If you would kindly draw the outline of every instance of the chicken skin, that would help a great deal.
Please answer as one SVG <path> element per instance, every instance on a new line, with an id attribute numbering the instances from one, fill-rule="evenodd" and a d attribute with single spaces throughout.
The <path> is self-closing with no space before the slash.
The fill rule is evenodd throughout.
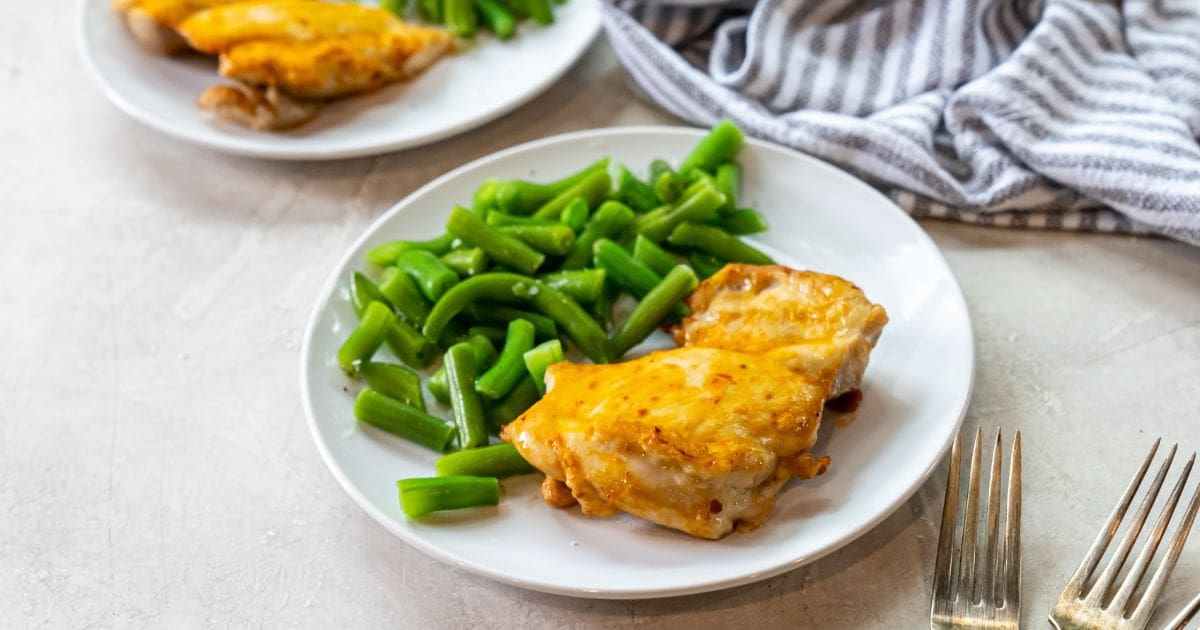
<path id="1" fill-rule="evenodd" d="M 830 459 L 810 455 L 828 399 L 859 387 L 869 354 L 888 318 L 852 284 L 838 277 L 774 266 L 729 265 L 700 285 L 687 300 L 693 312 L 675 332 L 682 347 L 611 365 L 553 364 L 547 372 L 547 395 L 502 430 L 502 438 L 514 444 L 526 460 L 547 475 L 542 494 L 547 503 L 560 508 L 578 502 L 584 514 L 605 515 L 623 511 L 697 537 L 713 539 L 760 526 L 772 512 L 778 493 L 791 477 L 806 479 L 824 473 Z"/>
<path id="2" fill-rule="evenodd" d="M 544 398 L 504 428 L 504 438 L 513 443 L 527 460 L 548 475 L 544 496 L 552 505 L 570 503 L 561 491 L 564 483 L 587 515 L 608 515 L 620 510 L 701 538 L 717 539 L 737 528 L 745 530 L 759 526 L 772 511 L 778 491 L 790 477 L 810 478 L 823 472 L 829 461 L 807 455 L 815 440 L 824 403 L 825 383 L 809 381 L 765 356 L 714 349 L 689 347 L 657 352 L 628 362 L 608 365 L 586 365 L 561 362 L 551 366 L 546 375 L 549 390 Z"/>
<path id="3" fill-rule="evenodd" d="M 184 20 L 196 13 L 221 4 L 227 4 L 239 0 L 113 0 L 113 8 L 124 17 L 127 27 L 137 42 L 149 51 L 161 54 L 175 54 L 189 49 L 187 42 L 175 30 Z"/>
<path id="4" fill-rule="evenodd" d="M 769 353 L 784 361 L 795 371 L 830 384 L 829 399 L 858 390 L 871 352 L 888 320 L 886 312 L 882 307 L 869 301 L 858 286 L 837 276 L 776 266 L 730 264 L 700 284 L 686 300 L 692 312 L 675 331 L 676 343 L 683 345 L 720 348 L 753 353 Z"/>

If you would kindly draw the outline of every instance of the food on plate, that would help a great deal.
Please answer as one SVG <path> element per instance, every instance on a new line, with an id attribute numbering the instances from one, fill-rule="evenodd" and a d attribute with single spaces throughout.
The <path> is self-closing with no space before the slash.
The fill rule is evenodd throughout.
<path id="1" fill-rule="evenodd" d="M 359 421 L 438 451 L 459 450 L 441 459 L 436 472 L 455 481 L 439 484 L 422 479 L 399 487 L 405 513 L 414 518 L 431 511 L 494 504 L 488 489 L 498 477 L 538 470 L 546 474 L 542 498 L 555 507 L 579 503 L 586 514 L 627 512 L 705 539 L 756 527 L 766 519 L 787 479 L 816 477 L 830 461 L 811 453 L 823 411 L 831 397 L 859 388 L 869 353 L 888 318 L 857 287 L 841 278 L 783 267 L 739 236 L 767 229 L 761 214 L 739 205 L 741 131 L 724 120 L 676 168 L 656 159 L 646 180 L 605 157 L 552 183 L 489 179 L 479 186 L 470 205 L 452 208 L 442 237 L 379 243 L 365 255 L 373 274 L 355 273 L 349 282 L 348 300 L 360 319 L 338 353 L 337 362 L 347 375 L 367 380 L 354 407 Z M 385 351 L 412 368 L 426 368 L 441 353 L 443 361 L 425 381 L 452 424 L 427 413 L 410 371 L 378 358 Z M 673 328 L 679 347 L 618 363 L 633 348 L 663 326 Z M 617 301 L 634 302 L 631 308 L 613 308 Z M 489 444 L 501 435 L 510 445 Z"/>
<path id="2" fill-rule="evenodd" d="M 219 57 L 219 74 L 236 82 L 212 86 L 199 97 L 198 107 L 213 112 L 218 118 L 258 130 L 283 130 L 300 126 L 316 116 L 326 101 L 375 90 L 386 84 L 414 78 L 453 48 L 456 37 L 473 37 L 480 20 L 502 40 L 513 36 L 517 20 L 527 16 L 544 25 L 554 21 L 548 0 L 417 0 L 417 11 L 427 23 L 444 23 L 448 30 L 415 25 L 401 19 L 408 2 L 386 0 L 377 7 L 330 0 L 113 0 L 114 9 L 122 15 L 132 36 L 148 51 L 169 56 L 190 50 Z"/>

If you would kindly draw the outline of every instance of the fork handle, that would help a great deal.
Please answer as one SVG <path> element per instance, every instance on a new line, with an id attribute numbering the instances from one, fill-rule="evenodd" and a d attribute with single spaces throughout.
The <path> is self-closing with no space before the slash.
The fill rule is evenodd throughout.
<path id="1" fill-rule="evenodd" d="M 1184 630 L 1188 624 L 1200 611 L 1200 595 L 1197 595 L 1194 599 L 1189 602 L 1180 613 L 1165 626 L 1163 630 Z"/>

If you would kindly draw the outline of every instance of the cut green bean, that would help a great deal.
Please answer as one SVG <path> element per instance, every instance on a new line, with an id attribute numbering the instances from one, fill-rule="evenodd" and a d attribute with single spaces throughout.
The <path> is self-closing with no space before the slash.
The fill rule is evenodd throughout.
<path id="1" fill-rule="evenodd" d="M 470 210 L 475 214 L 486 219 L 490 212 L 498 207 L 497 192 L 502 182 L 494 178 L 488 178 L 476 190 L 473 196 Z"/>
<path id="2" fill-rule="evenodd" d="M 385 340 L 389 348 L 402 362 L 413 367 L 422 368 L 428 366 L 436 355 L 437 348 L 416 329 L 408 323 L 402 320 L 393 318 L 391 324 L 387 330 Z"/>
<path id="3" fill-rule="evenodd" d="M 575 233 L 570 227 L 560 224 L 550 225 L 511 225 L 498 228 L 501 232 L 516 237 L 531 247 L 547 255 L 562 256 L 569 252 L 575 241 Z"/>
<path id="4" fill-rule="evenodd" d="M 664 160 L 660 159 L 651 160 L 649 167 L 649 180 L 652 185 L 663 172 L 673 172 L 674 169 Z"/>
<path id="5" fill-rule="evenodd" d="M 671 203 L 678 199 L 683 193 L 688 183 L 678 174 L 672 171 L 667 171 L 660 174 L 654 181 L 654 191 L 657 198 L 663 203 Z"/>
<path id="6" fill-rule="evenodd" d="M 616 299 L 620 293 L 620 289 L 615 283 L 605 281 L 597 298 L 592 304 L 592 312 L 595 318 L 602 328 L 606 329 L 612 322 L 613 307 Z"/>
<path id="7" fill-rule="evenodd" d="M 419 518 L 433 512 L 483 506 L 493 506 L 499 504 L 499 481 L 493 477 L 446 476 L 442 477 L 402 479 L 396 482 L 402 511 L 408 518 Z"/>
<path id="8" fill-rule="evenodd" d="M 775 264 L 772 258 L 748 244 L 716 227 L 689 223 L 682 223 L 673 229 L 667 241 L 674 246 L 696 248 L 723 260 L 731 262 L 739 262 L 760 265 Z"/>
<path id="9" fill-rule="evenodd" d="M 599 297 L 606 278 L 606 272 L 602 269 L 577 269 L 544 274 L 538 278 L 551 287 L 562 292 L 576 301 L 583 303 L 592 303 Z"/>
<path id="10" fill-rule="evenodd" d="M 725 262 L 710 255 L 696 252 L 691 254 L 688 259 L 689 264 L 701 279 L 706 279 L 717 273 L 722 268 L 725 266 Z"/>
<path id="11" fill-rule="evenodd" d="M 631 348 L 642 342 L 698 284 L 697 278 L 691 269 L 683 265 L 679 265 L 665 276 L 663 280 L 648 294 L 641 300 L 625 322 L 615 331 L 610 339 L 610 356 L 621 357 Z"/>
<path id="12" fill-rule="evenodd" d="M 492 400 L 502 398 L 516 385 L 527 372 L 523 360 L 524 354 L 534 347 L 535 329 L 533 324 L 523 319 L 518 319 L 509 323 L 504 345 L 495 363 L 475 380 L 475 389 L 483 396 Z"/>
<path id="13" fill-rule="evenodd" d="M 676 258 L 639 233 L 634 240 L 633 258 L 647 266 L 660 276 L 664 276 L 679 263 Z"/>
<path id="14" fill-rule="evenodd" d="M 538 210 L 542 205 L 596 173 L 607 169 L 610 160 L 606 157 L 590 164 L 581 170 L 553 182 L 545 183 L 534 183 L 521 180 L 509 180 L 499 184 L 496 193 L 498 207 L 506 213 L 520 215 L 529 215 Z M 516 4 L 524 5 L 523 0 L 516 0 Z M 510 10 L 517 12 L 510 4 Z"/>
<path id="15" fill-rule="evenodd" d="M 551 340 L 538 345 L 523 354 L 523 359 L 525 366 L 539 393 L 544 395 L 546 391 L 546 385 L 544 381 L 546 371 L 550 365 L 564 360 L 562 345 L 558 340 Z"/>
<path id="16" fill-rule="evenodd" d="M 521 19 L 525 18 L 529 16 L 529 12 L 524 0 L 499 0 L 503 6 L 511 12 L 516 18 Z"/>
<path id="17" fill-rule="evenodd" d="M 719 210 L 724 214 L 731 213 L 737 209 L 736 205 L 740 196 L 740 188 L 742 173 L 740 165 L 735 162 L 726 162 L 717 166 L 714 176 L 717 189 L 726 197 L 726 204 Z"/>
<path id="18" fill-rule="evenodd" d="M 477 370 L 472 346 L 468 343 L 459 343 L 451 347 L 444 355 L 444 365 L 446 370 L 450 401 L 458 433 L 460 449 L 467 449 L 487 444 L 488 436 L 482 401 L 475 389 L 475 382 Z"/>
<path id="19" fill-rule="evenodd" d="M 338 350 L 337 359 L 339 366 L 350 375 L 356 374 L 356 363 L 369 360 L 385 339 L 391 326 L 395 321 L 392 310 L 380 302 L 374 301 L 368 304 L 358 325 Z"/>
<path id="20" fill-rule="evenodd" d="M 442 23 L 444 19 L 444 11 L 443 0 L 416 0 L 416 4 L 420 17 L 424 20 L 431 23 Z"/>
<path id="21" fill-rule="evenodd" d="M 417 285 L 423 295 L 435 303 L 449 288 L 458 283 L 459 279 L 457 274 L 434 254 L 424 250 L 408 250 L 399 254 L 396 260 L 396 267 L 410 276 Z"/>
<path id="22" fill-rule="evenodd" d="M 359 393 L 354 406 L 354 415 L 359 421 L 440 452 L 445 452 L 453 441 L 456 431 L 453 426 L 417 408 L 385 395 L 372 389 L 364 389 Z"/>
<path id="23" fill-rule="evenodd" d="M 571 228 L 573 232 L 578 233 L 586 225 L 590 211 L 587 200 L 582 197 L 577 197 L 563 209 L 560 219 L 563 224 Z"/>
<path id="24" fill-rule="evenodd" d="M 679 172 L 685 172 L 692 168 L 698 168 L 712 174 L 720 164 L 733 160 L 744 140 L 744 134 L 735 124 L 726 119 L 722 119 L 712 127 L 708 134 L 704 137 L 681 163 L 679 167 Z"/>
<path id="25" fill-rule="evenodd" d="M 765 218 L 754 209 L 739 209 L 719 217 L 713 224 L 731 234 L 736 235 L 744 235 L 765 232 L 769 227 Z"/>
<path id="26" fill-rule="evenodd" d="M 453 235 L 446 234 L 426 241 L 399 240 L 385 243 L 368 251 L 366 257 L 371 264 L 381 267 L 385 267 L 393 264 L 400 253 L 412 249 L 419 249 L 429 251 L 439 256 L 451 250 L 454 239 Z"/>
<path id="27" fill-rule="evenodd" d="M 376 362 L 364 362 L 359 366 L 360 373 L 370 388 L 384 395 L 395 399 L 424 411 L 426 409 L 419 376 L 411 370 L 401 366 L 388 363 Z"/>
<path id="28" fill-rule="evenodd" d="M 438 368 L 428 379 L 426 383 L 431 395 L 441 404 L 446 405 L 450 405 L 449 387 L 446 372 L 444 366 Z"/>
<path id="29" fill-rule="evenodd" d="M 513 226 L 545 226 L 560 225 L 556 221 L 516 215 L 506 213 L 499 210 L 492 210 L 487 217 L 487 224 L 498 227 Z"/>
<path id="30" fill-rule="evenodd" d="M 471 326 L 468 330 L 468 335 L 484 337 L 494 344 L 502 344 L 505 339 L 505 330 L 501 328 L 493 326 Z"/>
<path id="31" fill-rule="evenodd" d="M 724 204 L 725 197 L 711 185 L 700 182 L 675 204 L 662 214 L 650 213 L 637 218 L 635 224 L 638 232 L 656 243 L 663 242 L 675 227 L 683 222 L 701 220 Z"/>
<path id="32" fill-rule="evenodd" d="M 535 472 L 538 470 L 524 459 L 514 445 L 507 443 L 465 450 L 440 457 L 435 464 L 435 469 L 438 476 L 469 476 L 501 478 Z"/>
<path id="33" fill-rule="evenodd" d="M 451 213 L 447 226 L 448 231 L 473 246 L 480 248 L 496 263 L 512 268 L 523 273 L 530 274 L 537 270 L 545 260 L 545 255 L 530 247 L 520 240 L 510 235 L 501 232 L 464 208 L 457 206 Z"/>
<path id="34" fill-rule="evenodd" d="M 470 0 L 444 0 L 443 8 L 444 18 L 447 30 L 458 37 L 473 38 L 478 28 L 478 16 L 474 2 Z"/>
<path id="35" fill-rule="evenodd" d="M 448 323 L 469 305 L 484 300 L 489 300 L 510 303 L 527 301 L 530 294 L 539 282 L 530 277 L 506 272 L 488 272 L 464 280 L 450 289 L 434 306 L 421 331 L 427 338 L 436 339 Z"/>
<path id="36" fill-rule="evenodd" d="M 596 363 L 608 363 L 610 359 L 604 331 L 578 303 L 563 293 L 539 281 L 537 290 L 528 298 L 535 309 L 552 318 L 583 353 Z"/>
<path id="37" fill-rule="evenodd" d="M 641 212 L 646 212 L 659 206 L 660 202 L 652 187 L 635 176 L 623 165 L 617 165 L 617 187 L 615 193 L 617 198 L 636 211 Z"/>
<path id="38" fill-rule="evenodd" d="M 440 257 L 442 262 L 460 276 L 467 277 L 479 274 L 486 270 L 488 263 L 487 255 L 480 249 L 476 247 L 456 249 Z"/>
<path id="39" fill-rule="evenodd" d="M 416 326 L 421 326 L 428 315 L 431 307 L 413 280 L 405 273 L 392 266 L 384 270 L 379 288 L 382 293 L 405 320 Z"/>
<path id="40" fill-rule="evenodd" d="M 606 271 L 611 280 L 628 291 L 636 298 L 642 299 L 661 282 L 662 277 L 646 265 L 638 261 L 623 248 L 611 240 L 602 239 L 597 241 L 594 247 L 594 256 L 595 264 Z M 691 312 L 682 303 L 673 308 L 672 313 L 681 317 Z"/>
<path id="41" fill-rule="evenodd" d="M 548 0 L 525 0 L 526 5 L 528 6 L 531 18 L 536 22 L 542 25 L 548 25 L 554 22 L 554 17 Z"/>
<path id="42" fill-rule="evenodd" d="M 597 239 L 604 238 L 612 238 L 619 234 L 628 226 L 634 223 L 634 212 L 627 206 L 617 201 L 607 201 L 600 206 L 576 239 L 575 243 L 570 252 L 563 261 L 561 268 L 565 270 L 584 268 L 592 258 L 592 247 Z"/>
<path id="43" fill-rule="evenodd" d="M 600 203 L 610 191 L 612 182 L 609 173 L 605 169 L 592 172 L 577 183 L 561 192 L 537 209 L 533 216 L 540 219 L 560 220 L 563 209 L 576 198 L 581 197 L 586 199 L 590 208 Z"/>
<path id="44" fill-rule="evenodd" d="M 481 335 L 471 335 L 464 341 L 471 346 L 477 369 L 486 369 L 491 366 L 497 357 L 497 352 L 489 339 Z M 443 404 L 449 404 L 450 400 L 449 393 L 449 387 L 444 364 L 432 374 L 427 381 L 427 385 L 434 398 Z"/>
<path id="45" fill-rule="evenodd" d="M 544 315 L 499 304 L 481 304 L 472 304 L 468 309 L 469 314 L 476 320 L 487 323 L 500 323 L 507 324 L 517 319 L 523 319 L 531 323 L 534 327 L 536 336 L 543 338 L 557 338 L 557 326 L 552 319 Z"/>
<path id="46" fill-rule="evenodd" d="M 539 392 L 532 378 L 527 373 L 524 378 L 503 398 L 490 408 L 487 413 L 489 422 L 494 431 L 498 431 L 500 427 L 514 420 L 536 402 L 539 398 Z"/>
<path id="47" fill-rule="evenodd" d="M 391 309 L 391 304 L 376 284 L 360 272 L 355 272 L 352 279 L 350 296 L 352 306 L 356 314 L 361 318 L 367 307 L 372 302 L 380 302 Z"/>
<path id="48" fill-rule="evenodd" d="M 474 4 L 487 27 L 501 40 L 507 40 L 513 36 L 515 29 L 515 22 L 514 15 L 503 5 L 495 0 L 474 0 Z"/>
<path id="49" fill-rule="evenodd" d="M 407 0 L 380 0 L 379 6 L 380 8 L 389 12 L 398 17 L 403 18 L 408 4 Z"/>

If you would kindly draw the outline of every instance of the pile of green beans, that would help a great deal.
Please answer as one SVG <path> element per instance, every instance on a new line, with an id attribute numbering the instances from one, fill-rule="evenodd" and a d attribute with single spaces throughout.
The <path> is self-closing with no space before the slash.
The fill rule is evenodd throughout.
<path id="1" fill-rule="evenodd" d="M 465 38 L 473 38 L 481 25 L 489 29 L 498 39 L 507 40 L 515 34 L 517 23 L 528 17 L 542 26 L 554 23 L 552 4 L 562 4 L 567 0 L 415 0 L 414 12 L 425 22 L 442 24 L 454 35 Z M 402 18 L 406 18 L 409 13 L 409 0 L 380 0 L 380 7 Z"/>
<path id="2" fill-rule="evenodd" d="M 598 364 L 617 360 L 662 326 L 689 314 L 683 300 L 699 283 L 729 262 L 772 264 L 771 258 L 739 237 L 768 228 L 761 214 L 738 203 L 741 168 L 735 160 L 744 136 L 731 122 L 722 121 L 674 168 L 664 159 L 649 164 L 648 179 L 639 179 L 630 168 L 603 158 L 564 178 L 549 183 L 488 179 L 477 189 L 469 205 L 451 209 L 444 234 L 428 240 L 403 240 L 379 244 L 365 255 L 372 273 L 354 273 L 349 284 L 349 301 L 360 320 L 336 355 L 337 364 L 349 375 L 366 383 L 353 408 L 359 422 L 440 452 L 451 452 L 437 462 L 437 477 L 399 481 L 401 508 L 413 518 L 435 511 L 497 503 L 499 494 L 498 478 L 534 471 L 511 444 L 488 444 L 509 423 L 545 395 L 547 368 L 564 359 L 567 344 Z M 451 422 L 429 413 L 416 369 L 434 370 L 424 383 Z M 614 318 L 613 302 L 625 293 L 638 303 L 625 318 Z M 385 346 L 403 365 L 379 361 L 374 355 Z"/>

